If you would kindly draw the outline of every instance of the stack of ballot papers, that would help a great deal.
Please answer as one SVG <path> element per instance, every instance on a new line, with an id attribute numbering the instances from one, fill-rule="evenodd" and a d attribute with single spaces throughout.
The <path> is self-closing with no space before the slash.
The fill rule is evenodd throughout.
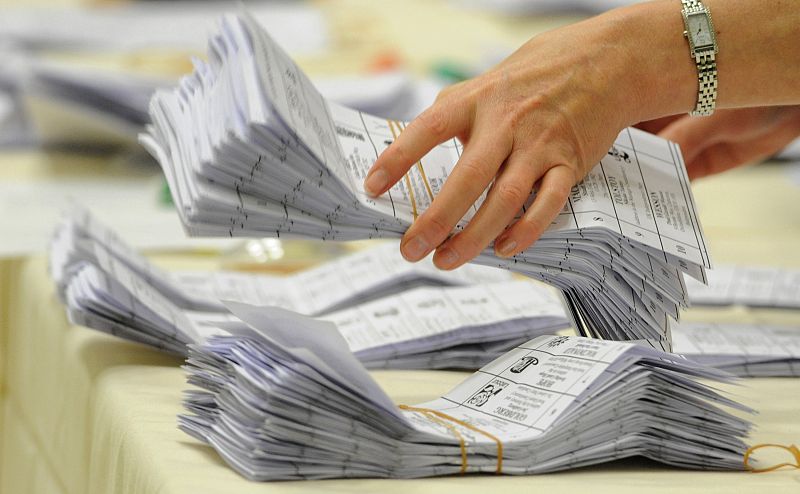
<path id="1" fill-rule="evenodd" d="M 507 272 L 482 266 L 466 266 L 456 271 L 440 271 L 429 261 L 413 264 L 409 263 L 400 256 L 398 243 L 386 242 L 288 276 L 275 276 L 228 271 L 178 272 L 173 275 L 184 289 L 210 300 L 232 300 L 258 305 L 274 305 L 308 315 L 317 315 L 383 298 L 418 287 L 478 285 L 512 281 L 513 277 Z"/>
<path id="2" fill-rule="evenodd" d="M 402 122 L 382 119 L 328 102 L 314 88 L 308 78 L 252 18 L 245 14 L 223 18 L 219 33 L 209 40 L 209 62 L 199 62 L 174 91 L 158 91 L 150 103 L 152 125 L 139 139 L 162 165 L 185 230 L 192 236 L 298 237 L 334 240 L 399 237 L 430 204 L 457 161 L 463 147 L 455 138 L 436 147 L 383 197 L 371 198 L 362 191 L 362 182 L 370 166 L 406 125 Z M 582 334 L 615 340 L 647 340 L 657 348 L 669 348 L 669 323 L 688 302 L 682 272 L 704 281 L 710 263 L 682 159 L 676 145 L 635 129 L 624 129 L 605 158 L 573 189 L 568 204 L 535 246 L 510 259 L 497 258 L 490 247 L 476 259 L 477 263 L 509 269 L 552 284 L 562 290 L 576 326 Z M 461 229 L 480 206 L 483 196 L 459 225 Z"/>
<path id="3" fill-rule="evenodd" d="M 244 324 L 228 311 L 226 304 L 232 301 L 290 309 L 298 314 L 298 321 L 319 322 L 298 313 L 314 313 L 335 325 L 358 358 L 371 368 L 476 368 L 529 338 L 567 328 L 569 323 L 556 295 L 546 286 L 528 281 L 511 279 L 508 272 L 475 266 L 445 274 L 423 264 L 411 265 L 400 258 L 396 243 L 360 252 L 289 277 L 210 272 L 181 275 L 160 270 L 136 252 L 84 210 L 76 209 L 59 227 L 51 244 L 50 271 L 72 322 L 175 353 L 186 354 L 187 344 L 204 342 L 211 335 L 223 334 Z"/>
<path id="4" fill-rule="evenodd" d="M 706 469 L 742 469 L 749 423 L 722 408 L 749 410 L 696 379 L 731 380 L 730 375 L 661 351 L 630 343 L 563 336 L 542 336 L 521 345 L 485 366 L 440 398 L 417 405 L 394 404 L 351 353 L 335 327 L 318 323 L 312 328 L 292 314 L 275 308 L 268 312 L 241 304 L 231 304 L 231 310 L 250 327 L 193 346 L 186 367 L 189 382 L 199 388 L 187 392 L 179 425 L 185 432 L 211 445 L 230 466 L 247 478 L 259 481 L 353 477 L 421 477 L 467 473 L 534 474 L 574 468 L 638 455 L 683 468 Z"/>
<path id="5" fill-rule="evenodd" d="M 310 315 L 322 314 L 388 296 L 417 287 L 428 286 L 452 286 L 473 285 L 512 281 L 512 275 L 504 271 L 481 266 L 466 266 L 454 271 L 440 271 L 429 261 L 412 264 L 405 261 L 399 254 L 397 242 L 385 242 L 295 274 L 284 276 L 227 271 L 170 272 L 157 268 L 87 210 L 74 204 L 65 214 L 51 241 L 50 256 L 51 274 L 61 289 L 71 268 L 85 261 L 96 265 L 109 272 L 111 258 L 115 258 L 142 277 L 181 308 L 212 311 L 225 309 L 221 300 L 231 300 L 257 305 L 273 305 Z"/>
<path id="6" fill-rule="evenodd" d="M 747 377 L 800 377 L 800 327 L 752 324 L 693 323 L 684 322 L 674 327 L 672 331 L 675 352 L 700 363 L 724 370 L 738 376 Z"/>
<path id="7" fill-rule="evenodd" d="M 56 142 L 74 134 L 72 129 L 58 129 L 59 125 L 76 124 L 71 113 L 76 113 L 87 121 L 94 121 L 108 133 L 113 133 L 123 139 L 133 142 L 135 136 L 149 120 L 147 105 L 152 94 L 158 87 L 170 87 L 173 83 L 173 78 L 148 76 L 131 71 L 100 70 L 73 64 L 44 61 L 31 63 L 28 71 L 20 82 L 25 105 L 40 140 L 47 142 Z M 85 141 L 90 142 L 99 136 L 85 135 Z M 65 136 L 60 137 L 59 132 Z"/>
<path id="8" fill-rule="evenodd" d="M 176 78 L 166 75 L 155 76 L 130 70 L 102 70 L 78 64 L 41 60 L 35 60 L 25 64 L 27 68 L 11 78 L 22 90 L 20 95 L 41 142 L 66 142 L 111 143 L 104 135 L 113 134 L 120 143 L 136 143 L 136 137 L 150 120 L 148 109 L 151 96 L 157 89 L 174 86 Z M 407 72 L 396 71 L 385 73 L 346 77 L 319 78 L 314 81 L 315 86 L 330 99 L 358 109 L 394 118 L 414 116 L 432 102 L 441 86 L 430 80 L 415 80 Z M 102 135 L 90 128 L 82 135 L 75 127 L 81 122 L 93 123 L 105 133 Z"/>
<path id="9" fill-rule="evenodd" d="M 756 266 L 742 266 L 719 266 L 709 273 L 706 285 L 693 280 L 687 280 L 687 287 L 690 299 L 693 304 L 700 305 L 718 306 L 739 305 L 756 307 L 790 309 L 800 309 L 800 270 L 778 267 Z"/>

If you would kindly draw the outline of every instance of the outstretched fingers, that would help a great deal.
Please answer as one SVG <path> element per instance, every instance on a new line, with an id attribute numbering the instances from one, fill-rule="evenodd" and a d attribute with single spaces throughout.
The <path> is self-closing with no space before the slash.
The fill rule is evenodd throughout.
<path id="1" fill-rule="evenodd" d="M 373 196 L 378 196 L 384 193 L 400 180 L 409 169 L 435 146 L 455 136 L 465 133 L 469 126 L 470 122 L 469 112 L 464 105 L 441 99 L 422 113 L 405 128 L 394 141 L 378 158 L 369 171 L 365 179 L 364 188 L 367 193 Z"/>
<path id="2" fill-rule="evenodd" d="M 486 248 L 514 219 L 522 210 L 525 203 L 529 198 L 534 184 L 545 170 L 544 163 L 536 159 L 536 153 L 516 151 L 507 158 L 503 167 L 491 187 L 484 202 L 464 230 L 453 236 L 437 249 L 434 259 L 436 266 L 442 269 L 454 269 L 476 256 Z"/>
<path id="3" fill-rule="evenodd" d="M 576 179 L 574 172 L 567 165 L 556 165 L 548 170 L 543 176 L 539 190 L 531 206 L 519 220 L 498 237 L 495 243 L 495 253 L 502 257 L 509 257 L 521 252 L 534 243 L 545 231 L 563 208 Z"/>
<path id="4" fill-rule="evenodd" d="M 477 122 L 469 142 L 438 194 L 429 207 L 412 225 L 406 233 L 401 243 L 401 252 L 408 261 L 415 261 L 422 259 L 447 239 L 459 222 L 491 183 L 501 165 L 508 156 L 512 146 L 512 137 L 510 133 L 498 132 L 496 125 L 487 120 L 483 122 Z M 449 264 L 456 265 L 458 258 L 449 259 Z"/>

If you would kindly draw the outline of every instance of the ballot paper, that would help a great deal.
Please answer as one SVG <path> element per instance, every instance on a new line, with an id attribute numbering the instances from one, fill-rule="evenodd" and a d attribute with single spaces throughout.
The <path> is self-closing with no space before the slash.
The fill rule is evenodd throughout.
<path id="1" fill-rule="evenodd" d="M 209 62 L 197 61 L 195 70 L 175 90 L 157 92 L 150 104 L 152 126 L 139 138 L 163 168 L 185 230 L 192 236 L 296 237 L 339 240 L 400 236 L 430 204 L 460 156 L 462 144 L 454 138 L 436 147 L 381 198 L 370 198 L 362 189 L 363 178 L 378 155 L 390 145 L 406 124 L 369 115 L 325 101 L 298 67 L 248 14 L 226 16 L 210 41 Z M 476 258 L 477 263 L 509 269 L 552 284 L 562 290 L 577 328 L 583 334 L 610 339 L 646 340 L 658 348 L 669 349 L 669 323 L 688 302 L 682 272 L 704 281 L 710 262 L 680 152 L 675 144 L 634 129 L 625 129 L 599 164 L 572 191 L 567 205 L 535 246 L 510 259 L 497 258 L 491 247 Z M 461 230 L 482 204 L 483 195 L 457 226 Z"/>
<path id="2" fill-rule="evenodd" d="M 509 281 L 513 278 L 509 273 L 482 266 L 469 266 L 453 271 L 437 270 L 431 261 L 413 264 L 402 259 L 397 242 L 386 242 L 287 276 L 274 276 L 227 271 L 174 273 L 178 282 L 187 291 L 214 300 L 231 300 L 260 305 L 275 305 L 304 314 L 318 315 L 385 297 L 417 287 L 426 286 L 459 286 Z"/>
<path id="3" fill-rule="evenodd" d="M 101 70 L 72 63 L 45 61 L 35 61 L 30 63 L 19 83 L 22 88 L 21 94 L 28 116 L 32 123 L 39 141 L 49 143 L 71 143 L 84 142 L 88 144 L 135 143 L 135 137 L 149 120 L 147 103 L 155 90 L 160 87 L 169 87 L 174 83 L 172 78 L 145 75 L 129 70 L 125 71 Z M 83 121 L 100 128 L 102 134 L 90 128 L 83 133 L 79 127 Z"/>
<path id="4" fill-rule="evenodd" d="M 706 365 L 722 369 L 738 376 L 749 377 L 800 377 L 800 327 L 754 324 L 693 323 L 683 322 L 673 328 L 674 351 L 690 359 Z"/>
<path id="5" fill-rule="evenodd" d="M 407 262 L 399 255 L 397 242 L 386 242 L 288 276 L 278 276 L 228 271 L 170 272 L 157 268 L 87 210 L 74 204 L 64 216 L 51 242 L 50 257 L 51 273 L 58 286 L 62 285 L 70 267 L 84 260 L 97 265 L 104 271 L 112 271 L 111 258 L 115 258 L 173 301 L 179 307 L 194 310 L 227 312 L 220 300 L 238 301 L 256 305 L 275 305 L 309 315 L 317 315 L 384 297 L 419 286 L 456 286 L 511 281 L 511 273 L 482 266 L 466 266 L 454 271 L 440 271 L 429 261 L 413 264 Z"/>
<path id="6" fill-rule="evenodd" d="M 542 336 L 522 344 L 487 365 L 439 398 L 417 405 L 394 404 L 351 353 L 335 326 L 307 325 L 278 308 L 268 312 L 233 303 L 229 308 L 250 327 L 193 347 L 185 367 L 189 382 L 196 387 L 185 394 L 185 414 L 178 419 L 182 430 L 213 447 L 230 466 L 248 479 L 260 481 L 357 477 L 411 478 L 468 473 L 536 474 L 574 468 L 632 456 L 643 456 L 684 469 L 741 469 L 750 423 L 722 408 L 749 410 L 697 381 L 697 377 L 728 382 L 732 376 L 664 352 L 635 344 L 565 336 Z"/>
<path id="7" fill-rule="evenodd" d="M 525 280 L 512 280 L 508 274 L 480 266 L 437 275 L 435 268 L 404 270 L 409 264 L 402 260 L 395 246 L 367 250 L 285 278 L 239 273 L 196 272 L 187 277 L 160 270 L 141 257 L 84 210 L 77 210 L 67 217 L 51 243 L 50 271 L 72 322 L 177 354 L 186 354 L 187 344 L 204 342 L 210 336 L 224 334 L 245 324 L 229 312 L 220 300 L 235 301 L 293 309 L 300 321 L 317 321 L 298 312 L 326 313 L 319 320 L 333 322 L 359 359 L 372 368 L 477 368 L 529 338 L 567 328 L 569 323 L 556 295 L 546 286 Z"/>
<path id="8" fill-rule="evenodd" d="M 83 142 L 89 144 L 136 143 L 136 136 L 150 120 L 148 109 L 151 96 L 159 88 L 172 87 L 176 79 L 165 75 L 157 77 L 130 69 L 122 70 L 99 69 L 81 64 L 47 60 L 31 60 L 11 79 L 21 88 L 20 95 L 39 141 L 51 143 L 66 142 L 72 143 Z M 430 80 L 415 80 L 406 72 L 397 71 L 359 76 L 322 78 L 314 81 L 315 87 L 329 99 L 372 113 L 393 118 L 413 117 L 431 103 L 441 86 Z M 2 100 L 0 100 L 0 123 L 2 123 Z"/>
<path id="9" fill-rule="evenodd" d="M 707 285 L 691 280 L 687 280 L 687 288 L 691 302 L 697 305 L 725 306 L 730 305 L 738 305 L 775 308 L 800 309 L 800 270 L 778 267 L 756 266 L 719 266 L 709 273 Z"/>

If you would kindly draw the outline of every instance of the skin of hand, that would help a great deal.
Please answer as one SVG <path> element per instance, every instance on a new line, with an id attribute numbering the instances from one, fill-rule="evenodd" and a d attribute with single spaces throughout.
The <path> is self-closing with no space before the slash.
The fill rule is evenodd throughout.
<path id="1" fill-rule="evenodd" d="M 775 154 L 800 135 L 800 106 L 777 106 L 719 110 L 709 117 L 695 118 L 684 116 L 673 120 L 660 130 L 659 135 L 680 145 L 690 179 L 699 178 L 718 173 L 743 165 L 760 161 Z"/>
<path id="2" fill-rule="evenodd" d="M 495 253 L 504 258 L 518 253 L 535 242 L 561 210 L 571 189 L 607 151 L 617 134 L 626 126 L 692 110 L 697 99 L 697 71 L 682 34 L 684 28 L 678 0 L 659 0 L 621 9 L 534 37 L 498 66 L 476 78 L 446 89 L 378 158 L 365 179 L 364 190 L 374 196 L 383 194 L 435 145 L 455 136 L 465 145 L 461 157 L 432 205 L 410 226 L 401 243 L 401 252 L 408 261 L 419 261 L 435 249 L 434 262 L 440 269 L 453 269 L 475 257 L 494 240 Z M 726 85 L 720 85 L 717 108 L 763 105 L 783 105 L 800 103 L 800 44 L 796 43 L 800 22 L 800 12 L 795 1 L 775 0 L 767 10 L 759 0 L 706 0 L 713 13 L 718 42 L 727 48 L 718 55 L 718 71 L 726 76 Z M 488 186 L 487 199 L 463 231 L 453 234 L 454 226 Z M 520 220 L 510 224 L 534 188 L 538 186 L 536 199 Z M 770 51 L 763 50 L 759 30 L 752 30 L 754 24 L 773 34 Z M 674 129 L 663 128 L 679 139 L 680 129 L 695 130 L 673 116 Z M 684 144 L 691 151 L 696 145 L 685 137 Z"/>
<path id="3" fill-rule="evenodd" d="M 435 145 L 455 136 L 465 145 L 462 156 L 431 206 L 414 223 L 405 234 L 400 250 L 409 261 L 418 261 L 437 247 L 434 261 L 442 270 L 455 268 L 477 255 L 494 239 L 496 251 L 503 256 L 510 256 L 523 250 L 537 239 L 563 207 L 570 190 L 608 150 L 619 131 L 636 118 L 623 111 L 627 106 L 614 86 L 624 80 L 626 57 L 609 56 L 613 51 L 613 30 L 604 25 L 586 27 L 579 24 L 537 36 L 492 70 L 479 77 L 445 89 L 432 106 L 415 119 L 380 157 L 366 179 L 365 187 L 373 196 L 382 194 Z M 490 183 L 491 187 L 485 202 L 464 230 L 451 236 L 454 227 Z M 505 230 L 528 198 L 536 182 L 540 184 L 537 198 L 521 219 Z M 573 47 L 578 41 L 586 48 L 576 51 Z"/>

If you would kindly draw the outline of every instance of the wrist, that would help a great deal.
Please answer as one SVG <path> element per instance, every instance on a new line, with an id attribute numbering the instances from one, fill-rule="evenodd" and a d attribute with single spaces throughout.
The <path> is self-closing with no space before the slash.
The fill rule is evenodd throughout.
<path id="1" fill-rule="evenodd" d="M 620 42 L 618 54 L 627 59 L 627 71 L 623 76 L 621 83 L 628 95 L 628 104 L 633 106 L 628 125 L 669 115 L 688 113 L 694 109 L 697 99 L 698 78 L 696 65 L 689 53 L 688 43 L 683 35 L 684 28 L 680 0 L 660 0 L 614 10 L 606 14 L 612 20 L 610 24 Z"/>

